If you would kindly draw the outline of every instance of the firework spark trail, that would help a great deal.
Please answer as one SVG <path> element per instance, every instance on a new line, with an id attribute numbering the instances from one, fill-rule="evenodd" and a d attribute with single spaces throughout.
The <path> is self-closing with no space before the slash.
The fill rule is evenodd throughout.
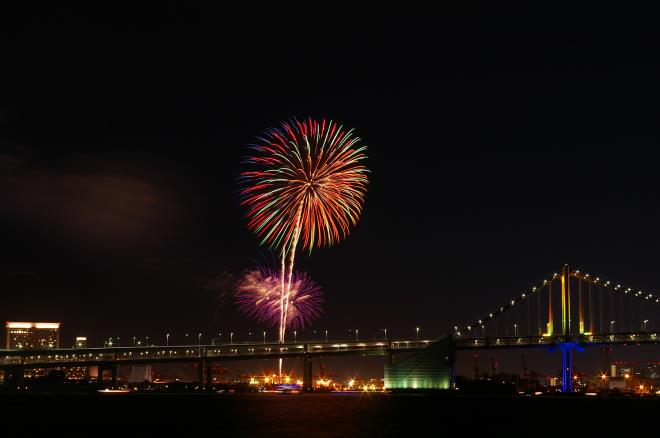
<path id="1" fill-rule="evenodd" d="M 259 322 L 274 327 L 281 326 L 281 277 L 276 270 L 260 267 L 245 273 L 238 281 L 235 288 L 235 299 L 240 311 Z M 289 292 L 287 319 L 285 323 L 285 327 L 303 328 L 313 320 L 321 315 L 322 311 L 323 295 L 321 289 L 311 278 L 307 273 L 293 272 Z"/>
<path id="2" fill-rule="evenodd" d="M 283 343 L 286 331 L 296 249 L 301 240 L 303 248 L 311 253 L 313 247 L 329 246 L 347 236 L 351 226 L 356 224 L 361 212 L 366 190 L 368 169 L 360 163 L 366 158 L 364 146 L 358 146 L 360 139 L 334 122 L 323 120 L 319 122 L 310 118 L 305 121 L 292 120 L 281 124 L 278 128 L 270 128 L 259 138 L 260 144 L 250 146 L 254 154 L 245 160 L 251 169 L 241 173 L 239 180 L 241 187 L 241 205 L 247 208 L 248 227 L 267 245 L 281 255 L 280 289 L 280 319 L 279 340 Z"/>

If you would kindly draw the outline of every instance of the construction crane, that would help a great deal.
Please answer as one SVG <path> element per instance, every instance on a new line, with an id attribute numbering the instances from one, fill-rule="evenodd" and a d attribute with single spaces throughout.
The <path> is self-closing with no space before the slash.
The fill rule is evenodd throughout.
<path id="1" fill-rule="evenodd" d="M 498 373 L 498 367 L 499 365 L 497 361 L 496 362 L 491 354 L 489 357 L 491 365 L 492 376 L 496 376 Z"/>
<path id="2" fill-rule="evenodd" d="M 327 367 L 322 361 L 321 356 L 318 357 L 319 361 L 319 374 L 315 380 L 329 381 L 333 381 L 334 379 L 332 378 L 337 377 L 337 375 L 329 374 L 327 372 Z"/>
<path id="3" fill-rule="evenodd" d="M 473 353 L 473 359 L 474 375 L 474 379 L 477 380 L 478 380 L 479 376 L 479 371 L 478 364 L 477 359 L 478 361 L 478 355 L 475 351 L 475 353 Z"/>
<path id="4" fill-rule="evenodd" d="M 524 377 L 528 377 L 530 375 L 529 372 L 528 367 L 527 367 L 524 354 L 521 354 L 522 363 L 523 371 L 523 375 Z"/>

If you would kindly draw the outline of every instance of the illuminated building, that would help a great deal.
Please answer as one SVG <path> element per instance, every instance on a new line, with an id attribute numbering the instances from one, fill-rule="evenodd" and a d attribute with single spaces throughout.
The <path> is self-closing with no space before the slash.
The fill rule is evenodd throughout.
<path id="1" fill-rule="evenodd" d="M 451 380 L 451 363 L 453 359 L 450 344 L 450 338 L 448 337 L 432 344 L 426 348 L 418 351 L 402 361 L 385 366 L 384 385 L 387 389 L 449 389 Z"/>
<path id="2" fill-rule="evenodd" d="M 60 323 L 45 323 L 23 322 L 6 322 L 6 349 L 34 349 L 32 350 L 59 348 L 59 333 Z"/>
<path id="3" fill-rule="evenodd" d="M 647 364 L 647 365 L 642 371 L 642 375 L 647 378 L 652 379 L 660 379 L 660 362 L 651 362 Z"/>
<path id="4" fill-rule="evenodd" d="M 67 367 L 62 369 L 65 371 L 66 378 L 70 380 L 85 380 L 89 379 L 89 367 Z M 75 340 L 74 348 L 79 349 L 83 348 L 87 348 L 87 338 L 83 336 L 77 336 Z"/>
<path id="5" fill-rule="evenodd" d="M 88 367 L 67 367 L 62 369 L 64 370 L 66 378 L 70 380 L 89 380 L 89 371 Z"/>
<path id="6" fill-rule="evenodd" d="M 612 363 L 612 372 L 613 376 L 622 377 L 628 375 L 634 377 L 641 376 L 642 372 L 642 367 L 640 367 L 636 361 L 629 362 L 625 361 L 616 361 Z"/>

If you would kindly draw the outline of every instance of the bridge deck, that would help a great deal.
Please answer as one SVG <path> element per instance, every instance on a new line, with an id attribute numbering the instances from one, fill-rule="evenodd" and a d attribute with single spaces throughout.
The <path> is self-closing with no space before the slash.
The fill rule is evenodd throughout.
<path id="1" fill-rule="evenodd" d="M 660 336 L 655 333 L 642 333 L 637 332 L 633 333 L 597 334 L 580 334 L 546 336 L 486 338 L 482 337 L 454 337 L 454 348 L 460 350 L 502 348 L 536 348 L 541 347 L 546 348 L 555 346 L 564 343 L 573 343 L 586 346 L 591 345 L 616 344 L 626 345 L 633 344 L 654 344 L 660 342 Z"/>
<path id="2" fill-rule="evenodd" d="M 291 358 L 307 356 L 381 355 L 414 351 L 425 347 L 434 340 L 384 340 L 380 341 L 350 341 L 304 342 L 276 344 L 252 343 L 236 343 L 216 345 L 197 345 L 99 348 L 31 350 L 0 350 L 0 368 L 13 367 L 19 365 L 27 368 L 42 367 L 56 367 L 89 366 L 112 363 L 117 364 L 134 364 L 192 362 L 202 360 L 206 362 L 229 360 L 241 360 Z"/>

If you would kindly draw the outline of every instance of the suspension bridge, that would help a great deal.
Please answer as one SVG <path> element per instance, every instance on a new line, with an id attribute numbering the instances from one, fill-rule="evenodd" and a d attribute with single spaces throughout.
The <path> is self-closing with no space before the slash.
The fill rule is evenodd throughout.
<path id="1" fill-rule="evenodd" d="M 385 367 L 385 386 L 394 389 L 449 389 L 453 381 L 455 352 L 459 350 L 541 348 L 562 352 L 562 391 L 572 392 L 573 353 L 595 345 L 629 345 L 654 344 L 660 341 L 655 325 L 660 315 L 660 296 L 618 284 L 564 265 L 561 269 L 528 290 L 513 297 L 500 307 L 467 325 L 453 327 L 452 332 L 439 339 L 391 340 L 361 342 L 356 340 L 326 341 L 307 341 L 271 344 L 251 342 L 214 345 L 195 345 L 34 350 L 0 350 L 0 367 L 7 377 L 21 380 L 24 369 L 79 366 L 99 366 L 99 381 L 105 369 L 111 371 L 114 383 L 118 365 L 194 362 L 198 364 L 200 384 L 204 382 L 204 369 L 210 383 L 212 363 L 219 361 L 288 358 L 302 358 L 304 388 L 311 389 L 311 359 L 316 356 L 381 355 L 388 357 Z M 394 362 L 395 353 L 410 353 L 404 359 Z"/>
<path id="2" fill-rule="evenodd" d="M 515 296 L 499 308 L 468 325 L 454 327 L 452 333 L 427 348 L 437 350 L 435 354 L 423 358 L 419 352 L 400 364 L 386 367 L 386 385 L 390 388 L 415 386 L 448 387 L 453 376 L 453 357 L 456 350 L 531 348 L 544 348 L 562 353 L 562 391 L 572 392 L 573 353 L 590 346 L 601 345 L 656 344 L 660 339 L 654 327 L 660 312 L 660 296 L 616 283 L 564 265 L 560 270 L 527 291 Z"/>

